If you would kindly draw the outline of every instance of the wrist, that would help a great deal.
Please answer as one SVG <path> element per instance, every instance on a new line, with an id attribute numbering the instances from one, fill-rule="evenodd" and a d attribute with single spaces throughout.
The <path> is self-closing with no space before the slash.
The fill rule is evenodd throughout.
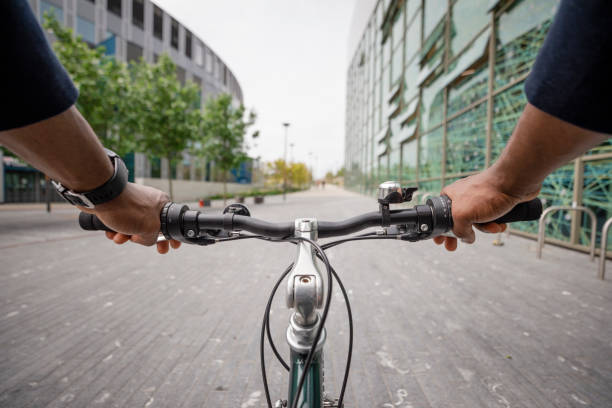
<path id="1" fill-rule="evenodd" d="M 530 174 L 522 174 L 521 170 L 512 164 L 508 165 L 501 157 L 500 160 L 492 165 L 486 172 L 490 183 L 494 185 L 497 190 L 506 195 L 513 197 L 522 201 L 535 198 L 541 189 L 542 181 L 536 175 Z"/>

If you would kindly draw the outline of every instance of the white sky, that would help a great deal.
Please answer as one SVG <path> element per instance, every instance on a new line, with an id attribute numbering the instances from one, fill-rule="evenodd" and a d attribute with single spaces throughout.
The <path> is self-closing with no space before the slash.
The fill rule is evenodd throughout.
<path id="1" fill-rule="evenodd" d="M 253 129 L 260 129 L 260 136 L 256 142 L 258 146 L 250 151 L 251 156 L 261 156 L 265 161 L 282 158 L 284 146 L 282 122 L 290 122 L 289 142 L 294 143 L 293 158 L 315 167 L 315 177 L 321 177 L 328 170 L 336 170 L 344 164 L 344 126 L 348 36 L 355 0 L 154 0 L 165 10 L 190 29 L 215 51 L 230 68 L 240 83 L 243 91 L 245 106 L 256 110 L 259 119 Z M 307 152 L 314 152 L 310 160 Z M 292 150 L 288 147 L 288 160 Z"/>

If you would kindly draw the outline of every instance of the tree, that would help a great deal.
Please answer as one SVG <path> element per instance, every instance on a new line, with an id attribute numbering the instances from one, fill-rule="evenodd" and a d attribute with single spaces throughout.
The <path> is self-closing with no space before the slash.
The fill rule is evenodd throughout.
<path id="1" fill-rule="evenodd" d="M 277 160 L 267 163 L 267 170 L 266 174 L 267 182 L 276 186 L 282 185 L 286 171 L 289 185 L 294 188 L 303 188 L 311 182 L 312 176 L 305 163 L 299 162 L 288 164 L 282 159 L 277 159 Z"/>
<path id="2" fill-rule="evenodd" d="M 137 116 L 132 115 L 131 86 L 131 80 L 126 64 L 117 60 L 113 57 L 104 55 L 104 47 L 92 48 L 79 36 L 74 36 L 72 29 L 63 27 L 56 19 L 53 13 L 47 12 L 44 17 L 43 26 L 55 36 L 56 40 L 53 44 L 53 48 L 63 66 L 66 68 L 79 92 L 79 96 L 76 103 L 77 108 L 89 123 L 104 145 L 122 155 L 132 151 L 134 147 L 136 125 L 134 121 Z"/>
<path id="3" fill-rule="evenodd" d="M 202 115 L 200 109 L 200 99 L 199 88 L 190 82 L 183 86 L 176 77 L 176 65 L 167 55 L 163 54 L 154 66 L 142 60 L 132 66 L 132 73 L 134 85 L 132 89 L 132 102 L 134 111 L 139 117 L 133 121 L 138 125 L 139 136 L 136 147 L 151 158 L 157 157 L 166 158 L 171 169 L 177 162 L 192 141 L 197 139 Z M 169 170 L 168 178 L 170 198 L 173 198 L 172 175 Z"/>
<path id="4" fill-rule="evenodd" d="M 246 153 L 244 138 L 247 128 L 255 122 L 256 116 L 254 112 L 250 112 L 245 120 L 245 110 L 242 105 L 234 107 L 231 95 L 221 93 L 218 97 L 209 99 L 205 105 L 204 112 L 202 119 L 200 137 L 203 153 L 208 159 L 214 161 L 215 166 L 221 171 L 223 184 L 224 204 L 226 199 L 227 191 L 227 177 L 229 170 L 238 166 L 249 157 Z"/>
<path id="5" fill-rule="evenodd" d="M 311 175 L 305 163 L 298 162 L 296 163 L 291 163 L 289 167 L 289 173 L 290 181 L 293 187 L 302 188 L 310 183 L 311 179 Z"/>

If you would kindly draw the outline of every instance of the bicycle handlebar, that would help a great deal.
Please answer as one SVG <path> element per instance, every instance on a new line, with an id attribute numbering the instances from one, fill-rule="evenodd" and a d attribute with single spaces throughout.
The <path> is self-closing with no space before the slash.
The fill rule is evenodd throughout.
<path id="1" fill-rule="evenodd" d="M 167 239 L 173 239 L 185 242 L 205 245 L 215 242 L 213 238 L 223 232 L 242 230 L 272 238 L 282 238 L 294 236 L 294 222 L 274 223 L 230 212 L 216 215 L 204 214 L 180 204 L 168 203 L 164 207 L 160 216 L 162 232 Z M 318 221 L 318 237 L 323 238 L 351 234 L 369 227 L 384 226 L 401 226 L 397 230 L 401 235 L 401 239 L 415 241 L 434 237 L 452 230 L 451 200 L 445 196 L 429 198 L 425 205 L 417 205 L 410 209 L 392 210 L 386 215 L 381 212 L 370 212 L 337 222 L 325 221 Z M 542 202 L 537 198 L 528 202 L 519 204 L 506 214 L 492 222 L 501 223 L 538 220 L 542 212 Z M 79 214 L 79 225 L 86 230 L 102 230 L 111 231 L 94 214 L 83 213 Z"/>

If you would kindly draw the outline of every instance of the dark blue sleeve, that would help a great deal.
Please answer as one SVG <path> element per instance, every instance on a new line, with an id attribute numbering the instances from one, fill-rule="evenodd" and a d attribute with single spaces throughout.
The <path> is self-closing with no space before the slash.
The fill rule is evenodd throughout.
<path id="1" fill-rule="evenodd" d="M 612 134 L 612 0 L 562 0 L 556 16 L 525 85 L 525 90 L 528 101 L 537 108 L 558 118 L 580 127 L 595 131 Z"/>
<path id="2" fill-rule="evenodd" d="M 26 0 L 0 0 L 0 38 L 2 38 L 0 72 L 2 107 L 0 111 L 0 130 L 5 130 L 25 126 L 54 116 L 66 110 L 75 103 L 78 93 L 70 78 L 49 46 L 43 32 Z"/>

